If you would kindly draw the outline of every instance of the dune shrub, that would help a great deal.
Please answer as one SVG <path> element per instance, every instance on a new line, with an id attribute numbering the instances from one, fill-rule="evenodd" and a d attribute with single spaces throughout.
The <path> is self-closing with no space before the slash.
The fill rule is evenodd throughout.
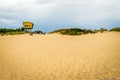
<path id="1" fill-rule="evenodd" d="M 115 27 L 117 28 L 113 28 L 109 31 L 113 31 L 120 32 L 120 27 Z"/>
<path id="2" fill-rule="evenodd" d="M 26 32 L 21 30 L 22 29 L 11 29 L 1 28 L 0 30 L 0 34 L 3 35 L 11 35 L 20 34 L 24 34 Z"/>
<path id="3" fill-rule="evenodd" d="M 53 33 L 58 33 L 64 35 L 78 35 L 91 33 L 96 33 L 91 30 L 82 29 L 78 28 L 70 28 L 68 29 L 60 29 L 50 32 L 50 34 Z"/>

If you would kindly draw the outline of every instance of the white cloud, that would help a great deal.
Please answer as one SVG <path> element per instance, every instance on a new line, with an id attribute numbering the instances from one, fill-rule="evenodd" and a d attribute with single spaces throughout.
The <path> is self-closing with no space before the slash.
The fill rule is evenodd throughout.
<path id="1" fill-rule="evenodd" d="M 5 23 L 3 24 L 8 24 L 15 23 L 15 20 L 5 19 L 2 18 L 1 20 L 0 18 L 0 22 Z"/>
<path id="2" fill-rule="evenodd" d="M 120 0 L 1 0 L 0 3 L 0 23 L 3 24 L 4 24 L 5 21 L 11 23 L 11 25 L 14 21 L 17 23 L 19 23 L 23 21 L 24 20 L 30 20 L 34 22 L 36 22 L 36 24 L 39 24 L 39 22 L 43 23 L 43 25 L 50 24 L 56 25 L 59 24 L 74 24 L 79 26 L 80 25 L 85 25 L 90 26 L 88 25 L 93 25 L 93 26 L 97 24 L 108 24 L 112 22 L 114 23 L 116 21 L 120 20 L 120 4 L 119 6 Z M 13 22 L 11 21 L 9 20 L 13 20 Z"/>

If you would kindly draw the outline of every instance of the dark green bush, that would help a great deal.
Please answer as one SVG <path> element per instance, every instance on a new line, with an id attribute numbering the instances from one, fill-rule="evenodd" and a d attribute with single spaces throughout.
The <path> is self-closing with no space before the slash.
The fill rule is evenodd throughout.
<path id="1" fill-rule="evenodd" d="M 102 28 L 101 28 L 100 31 L 102 33 L 109 30 Z"/>
<path id="2" fill-rule="evenodd" d="M 51 33 L 59 33 L 63 35 L 79 35 L 83 34 L 94 33 L 92 30 L 81 29 L 77 28 L 71 28 L 67 29 L 61 29 L 50 32 Z"/>
<path id="3" fill-rule="evenodd" d="M 35 31 L 32 33 L 39 34 L 43 34 L 43 32 L 41 31 Z"/>

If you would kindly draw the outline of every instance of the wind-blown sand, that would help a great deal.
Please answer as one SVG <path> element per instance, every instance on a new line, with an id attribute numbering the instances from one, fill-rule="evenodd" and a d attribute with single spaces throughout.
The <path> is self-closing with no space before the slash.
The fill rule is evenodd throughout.
<path id="1" fill-rule="evenodd" d="M 4 36 L 0 36 L 0 80 L 120 80 L 120 33 L 116 32 L 107 32 L 107 33 L 87 34 L 88 35 L 74 36 L 68 36 L 64 35 L 64 36 L 56 34 L 39 35 L 35 35 L 31 36 L 27 34 L 23 35 Z"/>

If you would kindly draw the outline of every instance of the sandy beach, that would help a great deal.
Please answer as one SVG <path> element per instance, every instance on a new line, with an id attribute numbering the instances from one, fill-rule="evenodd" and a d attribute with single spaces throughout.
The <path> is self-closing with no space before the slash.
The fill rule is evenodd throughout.
<path id="1" fill-rule="evenodd" d="M 91 34 L 76 36 L 71 36 L 55 34 L 38 35 L 36 34 L 32 36 L 28 35 L 30 34 L 16 35 L 0 36 L 0 80 L 120 80 L 120 32 L 108 32 L 104 33 L 101 33 Z"/>

